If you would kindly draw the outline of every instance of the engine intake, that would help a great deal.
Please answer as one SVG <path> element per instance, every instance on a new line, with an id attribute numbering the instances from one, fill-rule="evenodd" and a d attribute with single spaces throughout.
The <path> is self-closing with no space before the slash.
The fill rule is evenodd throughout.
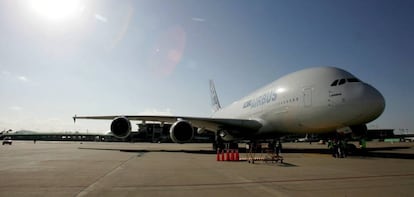
<path id="1" fill-rule="evenodd" d="M 115 137 L 122 138 L 128 137 L 131 132 L 131 124 L 129 120 L 125 117 L 118 117 L 114 119 L 111 124 L 111 131 Z"/>
<path id="2" fill-rule="evenodd" d="M 194 129 L 190 122 L 183 120 L 179 120 L 172 125 L 170 129 L 170 137 L 174 143 L 182 143 L 187 142 L 192 140 L 194 136 Z"/>

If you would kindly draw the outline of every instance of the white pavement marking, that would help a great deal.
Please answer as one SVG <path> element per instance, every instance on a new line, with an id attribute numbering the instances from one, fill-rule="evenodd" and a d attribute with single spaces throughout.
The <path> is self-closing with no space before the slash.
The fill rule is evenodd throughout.
<path id="1" fill-rule="evenodd" d="M 96 181 L 87 187 L 85 188 L 75 196 L 80 197 L 86 196 L 91 192 L 98 188 L 102 181 L 107 177 L 113 174 L 122 169 L 122 165 L 123 166 L 128 162 L 136 158 L 138 156 L 134 155 L 132 156 L 123 162 L 116 166 L 111 170 L 97 179 Z"/>

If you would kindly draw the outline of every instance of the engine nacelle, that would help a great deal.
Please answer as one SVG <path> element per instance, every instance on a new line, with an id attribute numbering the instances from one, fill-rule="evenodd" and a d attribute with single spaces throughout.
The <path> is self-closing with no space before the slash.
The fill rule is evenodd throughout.
<path id="1" fill-rule="evenodd" d="M 131 124 L 129 120 L 125 117 L 118 117 L 114 119 L 111 124 L 111 131 L 114 136 L 120 138 L 124 138 L 128 136 L 131 132 Z"/>
<path id="2" fill-rule="evenodd" d="M 338 129 L 337 128 L 337 132 L 343 135 L 348 135 L 352 134 L 353 137 L 366 137 L 367 135 L 367 127 L 364 123 L 363 125 L 358 125 L 346 127 Z"/>
<path id="3" fill-rule="evenodd" d="M 182 143 L 187 142 L 192 140 L 194 136 L 194 129 L 190 122 L 183 120 L 178 120 L 180 121 L 176 121 L 170 128 L 170 137 L 174 143 Z"/>

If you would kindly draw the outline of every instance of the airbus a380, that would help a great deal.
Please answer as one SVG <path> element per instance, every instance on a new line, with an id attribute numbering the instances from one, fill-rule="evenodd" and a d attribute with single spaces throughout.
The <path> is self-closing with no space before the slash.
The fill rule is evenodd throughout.
<path id="1" fill-rule="evenodd" d="M 177 143 L 190 142 L 194 136 L 194 127 L 198 128 L 197 133 L 210 132 L 215 132 L 218 141 L 225 141 L 230 142 L 240 140 L 275 139 L 288 134 L 299 134 L 312 133 L 316 134 L 333 133 L 367 132 L 366 123 L 371 122 L 381 115 L 385 107 L 385 100 L 379 91 L 372 86 L 360 80 L 345 70 L 333 67 L 317 67 L 302 70 L 289 74 L 259 89 L 224 108 L 221 108 L 213 82 L 210 80 L 210 88 L 213 107 L 215 111 L 211 117 L 161 116 L 124 115 L 108 116 L 75 116 L 74 119 L 99 119 L 112 120 L 111 131 L 116 137 L 123 138 L 128 136 L 131 131 L 131 121 L 155 121 L 161 124 L 172 123 L 169 131 L 171 139 Z"/>

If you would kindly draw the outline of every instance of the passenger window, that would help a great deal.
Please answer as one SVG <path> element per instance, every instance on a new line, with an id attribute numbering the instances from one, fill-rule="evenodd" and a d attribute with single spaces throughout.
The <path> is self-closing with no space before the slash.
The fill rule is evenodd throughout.
<path id="1" fill-rule="evenodd" d="M 342 85 L 346 83 L 346 80 L 344 79 L 342 79 L 340 80 L 338 85 Z"/>
<path id="2" fill-rule="evenodd" d="M 336 80 L 330 85 L 332 86 L 336 86 L 338 82 L 338 80 Z"/>

